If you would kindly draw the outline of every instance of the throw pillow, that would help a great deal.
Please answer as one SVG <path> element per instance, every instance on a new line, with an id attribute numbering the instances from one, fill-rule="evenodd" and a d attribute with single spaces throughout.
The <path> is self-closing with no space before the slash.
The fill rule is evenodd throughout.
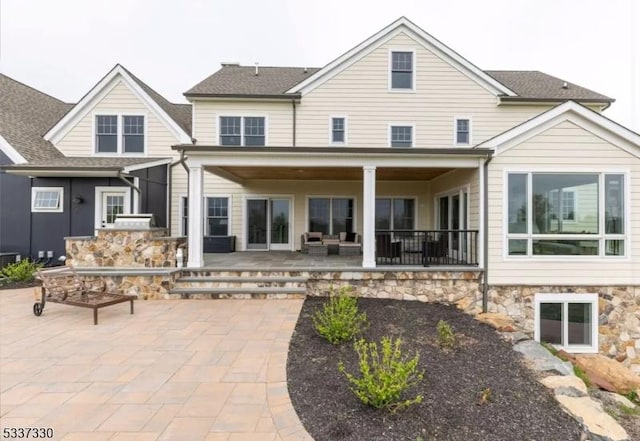
<path id="1" fill-rule="evenodd" d="M 320 237 L 315 237 L 311 236 L 313 237 L 308 237 L 307 242 L 320 242 L 322 241 Z"/>
<path id="2" fill-rule="evenodd" d="M 355 233 L 350 233 L 348 232 L 346 233 L 345 242 L 355 242 L 356 240 L 357 234 Z"/>

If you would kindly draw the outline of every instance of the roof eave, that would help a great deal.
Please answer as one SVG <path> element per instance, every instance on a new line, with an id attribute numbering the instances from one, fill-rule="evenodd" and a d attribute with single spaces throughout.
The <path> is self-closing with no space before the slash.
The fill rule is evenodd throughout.
<path id="1" fill-rule="evenodd" d="M 200 93 L 187 93 L 182 94 L 187 98 L 227 99 L 236 99 L 234 100 L 243 99 L 251 100 L 258 99 L 271 99 L 282 100 L 301 99 L 301 93 L 277 94 L 222 94 Z"/>
<path id="2" fill-rule="evenodd" d="M 585 105 L 592 104 L 605 104 L 609 105 L 616 100 L 612 98 L 548 98 L 526 97 L 522 97 L 500 96 L 500 101 L 507 103 L 515 102 L 516 103 L 520 102 L 527 103 L 538 103 L 542 104 L 547 103 L 551 103 L 555 104 L 567 101 L 575 101 Z"/>
<path id="3" fill-rule="evenodd" d="M 117 177 L 122 173 L 123 167 L 112 168 L 97 167 L 74 167 L 36 166 L 23 165 L 25 166 L 14 167 L 16 166 L 0 167 L 8 174 L 20 176 L 35 177 Z"/>

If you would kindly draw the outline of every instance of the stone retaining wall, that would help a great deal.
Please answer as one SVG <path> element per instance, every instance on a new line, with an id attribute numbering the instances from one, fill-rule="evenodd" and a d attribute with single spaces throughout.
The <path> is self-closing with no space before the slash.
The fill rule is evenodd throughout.
<path id="1" fill-rule="evenodd" d="M 135 295 L 138 299 L 147 300 L 164 299 L 170 296 L 170 291 L 174 285 L 176 278 L 181 274 L 177 270 L 176 272 L 157 274 L 105 274 L 101 275 L 107 286 L 107 290 L 114 292 L 119 292 L 128 295 Z"/>
<path id="2" fill-rule="evenodd" d="M 176 266 L 176 252 L 181 247 L 184 254 L 184 262 L 187 262 L 186 243 L 186 237 L 169 237 L 167 228 L 155 228 L 148 230 L 138 230 L 106 228 L 98 230 L 98 237 L 66 237 L 65 250 L 68 264 L 77 267 L 125 267 L 168 268 Z"/>
<path id="3" fill-rule="evenodd" d="M 319 272 L 309 271 L 308 294 L 316 296 L 325 295 L 332 287 L 337 290 L 342 286 L 350 285 L 356 288 L 359 296 L 373 298 L 386 298 L 402 300 L 416 300 L 426 302 L 456 303 L 464 300 L 466 308 L 480 312 L 482 303 L 482 294 L 480 286 L 482 271 L 373 271 Z"/>
<path id="4" fill-rule="evenodd" d="M 640 286 L 548 286 L 491 286 L 488 293 L 488 312 L 498 312 L 512 317 L 520 329 L 528 333 L 533 334 L 535 309 L 534 296 L 538 293 L 599 293 L 599 352 L 604 355 L 609 355 L 640 374 Z"/>

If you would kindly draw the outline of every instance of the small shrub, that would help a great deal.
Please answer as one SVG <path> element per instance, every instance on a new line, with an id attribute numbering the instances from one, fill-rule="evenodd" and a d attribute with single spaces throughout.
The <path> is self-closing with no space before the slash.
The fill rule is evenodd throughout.
<path id="1" fill-rule="evenodd" d="M 486 388 L 480 392 L 479 397 L 477 403 L 478 405 L 482 405 L 486 404 L 492 400 L 492 391 L 490 388 Z"/>
<path id="2" fill-rule="evenodd" d="M 440 347 L 449 349 L 453 348 L 456 344 L 456 337 L 454 332 L 452 328 L 446 321 L 441 320 L 437 323 L 438 341 Z"/>
<path id="3" fill-rule="evenodd" d="M 423 378 L 423 372 L 418 370 L 419 354 L 410 359 L 406 359 L 401 350 L 401 338 L 396 339 L 393 343 L 390 337 L 383 337 L 380 343 L 380 349 L 376 342 L 371 342 L 361 339 L 354 343 L 354 347 L 359 359 L 359 378 L 347 372 L 342 361 L 338 366 L 340 372 L 344 373 L 350 384 L 350 388 L 362 403 L 377 408 L 384 408 L 392 412 L 402 409 L 414 404 L 422 402 L 424 396 L 418 395 L 413 398 L 404 398 L 403 396 L 407 390 L 421 382 Z"/>
<path id="4" fill-rule="evenodd" d="M 349 296 L 352 288 L 348 286 L 341 288 L 337 295 L 331 290 L 329 300 L 325 302 L 322 309 L 315 312 L 312 319 L 315 330 L 323 337 L 333 344 L 337 344 L 351 340 L 357 335 L 363 331 L 367 324 L 367 320 L 366 313 L 360 313 L 357 304 L 357 298 Z"/>
<path id="5" fill-rule="evenodd" d="M 28 259 L 24 259 L 20 261 L 9 265 L 2 269 L 0 273 L 14 282 L 26 282 L 34 280 L 36 270 L 43 266 L 41 264 L 31 261 Z"/>

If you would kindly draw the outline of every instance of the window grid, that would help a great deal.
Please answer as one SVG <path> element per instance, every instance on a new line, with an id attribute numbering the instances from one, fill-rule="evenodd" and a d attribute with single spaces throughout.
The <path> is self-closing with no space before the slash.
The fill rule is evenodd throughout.
<path id="1" fill-rule="evenodd" d="M 123 118 L 123 149 L 125 153 L 140 153 L 144 152 L 144 116 L 134 115 L 125 115 Z"/>
<path id="2" fill-rule="evenodd" d="M 228 202 L 228 197 L 207 197 L 207 236 L 227 236 L 229 231 Z"/>
<path id="3" fill-rule="evenodd" d="M 456 119 L 456 144 L 461 145 L 468 145 L 470 142 L 470 121 L 467 119 Z"/>
<path id="4" fill-rule="evenodd" d="M 266 146 L 266 121 L 265 117 L 250 117 L 228 116 L 222 116 L 220 119 L 220 145 L 225 146 Z"/>
<path id="5" fill-rule="evenodd" d="M 95 149 L 96 153 L 144 153 L 145 133 L 145 117 L 142 115 L 95 115 Z"/>
<path id="6" fill-rule="evenodd" d="M 37 191 L 35 197 L 34 204 L 34 208 L 41 209 L 51 210 L 59 208 L 60 198 L 60 191 Z"/>
<path id="7" fill-rule="evenodd" d="M 332 143 L 345 143 L 345 118 L 341 117 L 333 117 L 332 120 Z"/>
<path id="8" fill-rule="evenodd" d="M 413 52 L 394 51 L 391 55 L 391 89 L 404 89 L 409 90 L 413 89 Z"/>
<path id="9" fill-rule="evenodd" d="M 391 147 L 412 147 L 412 136 L 413 128 L 410 126 L 391 126 Z"/>

